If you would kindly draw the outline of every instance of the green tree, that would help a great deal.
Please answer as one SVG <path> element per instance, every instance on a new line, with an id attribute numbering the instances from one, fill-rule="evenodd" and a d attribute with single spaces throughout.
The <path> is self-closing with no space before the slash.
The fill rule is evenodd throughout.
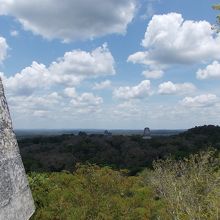
<path id="1" fill-rule="evenodd" d="M 212 28 L 216 29 L 219 33 L 220 29 L 220 15 L 217 15 L 216 19 L 217 17 L 217 25 Z M 215 10 L 220 10 L 220 4 L 215 4 L 217 5 L 213 5 L 212 8 Z"/>
<path id="2" fill-rule="evenodd" d="M 154 199 L 155 198 L 153 190 L 143 185 L 142 177 L 138 176 L 128 176 L 126 171 L 115 171 L 107 167 L 100 168 L 99 166 L 93 165 L 79 165 L 73 174 L 67 172 L 53 173 L 33 173 L 29 174 L 29 180 L 35 202 L 37 209 L 34 215 L 31 219 L 36 220 L 42 219 L 43 220 L 119 220 L 123 219 L 130 220 L 139 220 L 156 219 L 161 209 L 161 202 Z"/>

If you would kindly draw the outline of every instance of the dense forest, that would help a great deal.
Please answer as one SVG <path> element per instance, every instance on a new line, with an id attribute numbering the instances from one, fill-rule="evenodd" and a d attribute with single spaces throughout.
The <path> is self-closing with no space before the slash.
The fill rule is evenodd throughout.
<path id="1" fill-rule="evenodd" d="M 84 132 L 80 132 L 79 135 L 67 134 L 57 136 L 45 137 L 42 136 L 19 140 L 19 144 L 26 171 L 59 171 L 66 170 L 71 172 L 74 171 L 76 164 L 81 163 L 83 164 L 88 163 L 95 164 L 101 166 L 109 166 L 115 169 L 128 169 L 132 175 L 146 167 L 152 167 L 152 161 L 159 159 L 163 159 L 170 157 L 177 159 L 185 157 L 193 153 L 210 148 L 220 149 L 220 127 L 210 125 L 208 126 L 196 127 L 180 134 L 166 137 L 162 136 L 160 137 L 156 136 L 149 140 L 143 139 L 141 135 L 133 135 L 129 136 L 117 135 L 110 136 L 100 135 L 88 135 Z"/>
<path id="2" fill-rule="evenodd" d="M 37 210 L 31 219 L 36 220 L 42 219 L 47 220 L 125 220 L 145 220 L 149 219 L 156 220 L 162 219 L 167 220 L 173 219 L 188 220 L 205 219 L 216 220 L 220 219 L 220 127 L 211 125 L 207 126 L 196 127 L 178 135 L 166 137 L 154 137 L 148 141 L 139 136 L 118 136 L 88 135 L 82 132 L 78 135 L 63 135 L 51 137 L 37 137 L 20 140 L 19 143 L 25 167 L 28 173 L 29 181 Z"/>

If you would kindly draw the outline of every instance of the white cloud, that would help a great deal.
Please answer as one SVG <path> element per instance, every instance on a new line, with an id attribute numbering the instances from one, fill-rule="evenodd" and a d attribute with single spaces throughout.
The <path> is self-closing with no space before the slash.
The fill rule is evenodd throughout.
<path id="1" fill-rule="evenodd" d="M 33 116 L 38 117 L 43 117 L 44 118 L 45 116 L 46 118 L 49 112 L 44 110 L 37 110 L 33 112 Z"/>
<path id="2" fill-rule="evenodd" d="M 173 82 L 169 81 L 167 82 L 161 83 L 159 86 L 158 93 L 164 95 L 170 95 L 185 94 L 194 92 L 196 89 L 196 87 L 191 83 L 174 84 Z"/>
<path id="3" fill-rule="evenodd" d="M 90 120 L 91 115 L 97 118 L 102 109 L 103 98 L 92 93 L 86 92 L 78 93 L 75 88 L 83 80 L 111 75 L 115 75 L 114 63 L 115 65 L 114 59 L 111 54 L 106 45 L 101 46 L 90 52 L 80 50 L 76 50 L 66 53 L 63 57 L 58 59 L 47 66 L 38 63 L 34 61 L 31 65 L 25 68 L 13 76 L 7 76 L 0 72 L 0 76 L 3 80 L 9 104 L 14 120 L 19 123 L 21 127 L 26 126 L 30 126 L 34 127 L 41 126 L 43 122 L 46 127 L 57 123 L 58 128 L 62 124 L 65 128 L 66 124 L 71 127 L 70 121 L 72 123 L 83 115 L 84 116 L 83 121 Z M 23 121 L 27 123 L 31 123 L 31 125 L 24 124 Z M 78 120 L 78 124 L 80 127 L 80 123 Z"/>
<path id="4" fill-rule="evenodd" d="M 77 96 L 77 94 L 75 88 L 65 88 L 64 90 L 64 94 L 68 97 L 69 97 L 73 98 Z"/>
<path id="5" fill-rule="evenodd" d="M 95 90 L 101 90 L 106 89 L 111 87 L 111 81 L 110 80 L 107 80 L 103 81 L 99 83 L 95 83 L 94 87 L 92 88 Z"/>
<path id="6" fill-rule="evenodd" d="M 22 96 L 16 95 L 18 96 L 8 96 L 8 100 L 9 104 L 11 107 L 11 109 L 19 114 L 23 113 L 32 114 L 37 111 L 40 112 L 44 111 L 45 112 L 50 112 L 55 110 L 53 109 L 57 109 L 57 105 L 62 106 L 61 104 L 62 100 L 62 97 L 55 92 L 50 92 L 52 93 L 41 95 L 42 96 L 34 95 L 26 96 Z"/>
<path id="7" fill-rule="evenodd" d="M 114 63 L 114 59 L 111 54 L 106 45 L 97 48 L 91 52 L 89 52 L 78 50 L 73 50 L 75 51 L 65 53 L 63 57 L 52 63 L 47 68 L 44 64 L 40 64 L 34 61 L 31 66 L 24 68 L 21 72 L 14 75 L 10 77 L 3 76 L 3 80 L 5 81 L 6 89 L 10 92 L 19 95 L 29 95 L 38 90 L 43 89 L 48 89 L 53 86 L 58 84 L 62 85 L 66 87 L 74 86 L 78 84 L 83 80 L 87 78 L 94 78 L 109 75 L 115 74 Z"/>
<path id="8" fill-rule="evenodd" d="M 46 67 L 46 66 L 42 64 L 38 64 L 37 62 L 33 62 L 31 66 L 24 68 L 21 72 L 9 77 L 3 76 L 3 80 L 6 86 L 7 92 L 12 93 L 19 95 L 21 94 L 24 95 L 30 95 L 34 90 L 49 87 L 52 82 L 50 73 Z"/>
<path id="9" fill-rule="evenodd" d="M 202 80 L 205 79 L 213 78 L 220 79 L 220 63 L 217 61 L 213 61 L 213 63 L 205 67 L 207 68 L 203 69 L 199 69 L 197 72 L 197 78 Z"/>
<path id="10" fill-rule="evenodd" d="M 71 100 L 71 104 L 75 107 L 87 107 L 88 105 L 91 106 L 97 106 L 103 103 L 103 99 L 101 97 L 97 96 L 96 96 L 92 93 L 84 93 L 76 97 Z"/>
<path id="11" fill-rule="evenodd" d="M 145 70 L 147 71 L 143 71 L 142 75 L 143 75 L 147 78 L 154 79 L 158 79 L 162 77 L 164 73 L 162 70 L 153 70 L 149 71 L 151 70 Z"/>
<path id="12" fill-rule="evenodd" d="M 50 118 L 54 120 L 58 118 L 61 120 L 67 116 L 70 120 L 73 115 L 77 117 L 82 114 L 89 113 L 93 113 L 101 111 L 101 105 L 103 101 L 102 97 L 97 96 L 92 93 L 84 93 L 80 94 L 76 92 L 75 88 L 65 88 L 64 93 L 58 94 L 57 92 L 47 91 L 50 93 L 42 94 L 34 94 L 27 96 L 20 95 L 12 96 L 8 96 L 8 100 L 12 113 L 18 117 L 35 119 L 35 117 L 46 118 Z"/>
<path id="13" fill-rule="evenodd" d="M 8 49 L 9 49 L 9 47 L 6 41 L 6 39 L 0 36 L 0 63 L 6 58 Z"/>
<path id="14" fill-rule="evenodd" d="M 135 63 L 145 64 L 151 68 L 163 69 L 171 65 L 176 64 L 185 64 L 200 63 L 202 62 L 220 58 L 220 34 L 216 34 L 212 29 L 211 24 L 206 21 L 200 21 L 184 20 L 181 14 L 173 13 L 161 15 L 154 15 L 152 19 L 149 23 L 146 31 L 144 39 L 142 41 L 142 46 L 147 50 L 139 52 L 133 54 L 128 57 L 128 61 Z"/>
<path id="15" fill-rule="evenodd" d="M 103 101 L 102 97 L 97 96 L 92 93 L 84 92 L 86 93 L 79 94 L 77 93 L 75 88 L 65 88 L 64 91 L 64 97 L 70 98 L 70 106 L 75 108 L 80 109 L 94 108 L 100 106 L 103 102 Z"/>
<path id="16" fill-rule="evenodd" d="M 141 116 L 143 110 L 138 101 L 139 100 L 125 100 L 125 102 L 119 104 L 114 106 L 110 111 L 113 112 L 114 116 L 117 118 L 129 118 L 127 119 L 132 120 L 130 119 L 137 116 L 140 117 L 140 114 Z"/>
<path id="17" fill-rule="evenodd" d="M 80 50 L 75 50 L 71 52 L 66 52 L 62 58 L 58 59 L 58 61 L 52 63 L 49 68 L 50 72 L 51 72 L 58 75 L 64 74 L 62 75 L 70 75 L 72 74 L 83 77 L 96 77 L 108 75 L 113 75 L 115 74 L 114 63 L 114 59 L 109 51 L 107 47 L 107 44 L 105 44 L 101 47 L 99 47 L 92 51 L 93 52 L 88 52 Z"/>
<path id="18" fill-rule="evenodd" d="M 12 30 L 10 33 L 11 36 L 15 37 L 19 35 L 19 32 L 15 30 Z"/>
<path id="19" fill-rule="evenodd" d="M 151 84 L 149 80 L 144 80 L 139 84 L 135 86 L 131 87 L 130 86 L 120 87 L 114 90 L 113 92 L 113 96 L 120 99 L 140 99 L 145 98 L 151 94 Z"/>
<path id="20" fill-rule="evenodd" d="M 92 113 L 96 112 L 100 112 L 101 110 L 101 105 L 103 102 L 103 101 L 102 97 L 94 95 L 93 93 L 83 93 L 71 99 L 70 104 L 70 109 L 74 108 L 74 112 L 78 113 L 79 114 Z"/>
<path id="21" fill-rule="evenodd" d="M 106 1 L 100 0 L 92 0 L 94 1 L 83 0 L 79 1 L 75 0 L 67 0 L 63 1 L 57 0 L 34 0 L 30 1 L 22 0 L 11 1 L 7 0 L 1 0 L 0 10 L 0 14 L 13 16 L 23 25 L 24 29 L 32 31 L 33 33 L 41 35 L 46 38 L 50 39 L 57 38 L 65 40 L 65 41 L 74 40 L 90 39 L 98 36 L 102 36 L 108 34 L 117 33 L 122 34 L 126 32 L 127 26 L 133 19 L 136 9 L 136 0 L 110 0 Z"/>
<path id="22" fill-rule="evenodd" d="M 186 97 L 180 102 L 183 106 L 190 107 L 208 107 L 212 106 L 216 104 L 218 100 L 218 97 L 214 94 L 204 94 L 202 95 L 201 95 L 193 97 Z"/>

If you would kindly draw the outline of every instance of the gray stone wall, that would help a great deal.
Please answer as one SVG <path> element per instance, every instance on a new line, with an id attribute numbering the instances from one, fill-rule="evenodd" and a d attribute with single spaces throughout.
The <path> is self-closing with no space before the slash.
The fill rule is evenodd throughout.
<path id="1" fill-rule="evenodd" d="M 29 188 L 27 179 L 21 158 L 15 134 L 13 133 L 12 123 L 6 99 L 4 93 L 2 82 L 0 77 L 0 220 L 28 220 L 34 212 L 35 208 L 31 192 Z"/>

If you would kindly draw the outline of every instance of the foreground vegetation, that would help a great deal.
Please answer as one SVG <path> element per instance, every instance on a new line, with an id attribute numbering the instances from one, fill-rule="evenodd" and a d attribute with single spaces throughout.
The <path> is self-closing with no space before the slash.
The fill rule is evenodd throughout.
<path id="1" fill-rule="evenodd" d="M 136 220 L 153 219 L 176 219 L 185 220 L 204 219 L 216 220 L 220 219 L 220 158 L 217 151 L 208 151 L 196 154 L 184 159 L 176 161 L 172 159 L 161 160 L 153 163 L 153 170 L 147 169 L 135 176 L 129 176 L 126 170 L 117 171 L 107 167 L 100 167 L 96 165 L 77 165 L 75 172 L 72 173 L 65 171 L 58 173 L 29 173 L 29 180 L 37 210 L 32 219 L 56 220 L 78 220 L 82 219 L 95 220 L 132 219 Z"/>
<path id="2" fill-rule="evenodd" d="M 37 205 L 37 211 L 33 219 L 61 219 L 66 220 L 91 219 L 147 219 L 158 214 L 154 212 L 157 211 L 159 204 L 154 200 L 153 193 L 149 188 L 144 186 L 140 177 L 127 177 L 125 172 L 114 171 L 109 168 L 102 168 L 95 166 L 89 165 L 87 166 L 80 166 L 74 174 L 62 173 L 39 174 L 33 173 L 30 176 L 30 183 L 34 198 Z"/>

